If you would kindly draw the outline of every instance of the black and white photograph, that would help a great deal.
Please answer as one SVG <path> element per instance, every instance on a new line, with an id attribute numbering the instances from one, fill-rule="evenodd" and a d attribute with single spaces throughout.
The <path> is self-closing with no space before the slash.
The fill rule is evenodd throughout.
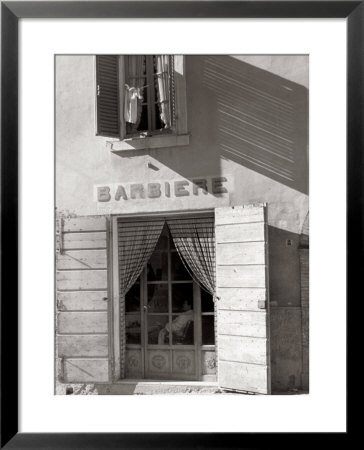
<path id="1" fill-rule="evenodd" d="M 55 321 L 55 394 L 62 395 L 238 394 L 309 394 L 309 149 L 308 130 L 309 56 L 305 54 L 230 55 L 56 54 L 55 59 L 55 254 L 56 262 Z"/>
<path id="2" fill-rule="evenodd" d="M 363 61 L 364 1 L 251 1 L 191 0 L 36 1 L 0 0 L 1 80 L 1 246 L 1 377 L 0 448 L 89 448 L 221 449 L 271 446 L 273 441 L 298 443 L 334 434 L 336 439 L 349 437 L 348 394 L 348 310 L 349 298 L 360 292 L 362 235 Z"/>

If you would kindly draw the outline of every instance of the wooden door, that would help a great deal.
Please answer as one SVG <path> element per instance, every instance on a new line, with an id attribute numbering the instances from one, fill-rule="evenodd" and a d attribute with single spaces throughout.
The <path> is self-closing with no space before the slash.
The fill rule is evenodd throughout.
<path id="1" fill-rule="evenodd" d="M 227 389 L 266 394 L 270 393 L 269 313 L 268 279 L 267 234 L 266 207 L 262 205 L 253 206 L 249 206 L 216 208 L 215 213 L 216 239 L 216 265 L 217 303 L 218 377 L 220 387 Z"/>
<path id="2" fill-rule="evenodd" d="M 154 252 L 139 278 L 127 294 L 125 300 L 126 345 L 125 366 L 125 377 L 131 379 L 198 380 L 216 381 L 215 322 L 215 311 L 213 297 L 196 283 L 186 269 L 179 256 L 167 227 L 165 227 Z M 192 300 L 189 327 L 184 334 L 171 333 L 162 331 L 166 326 L 171 330 L 171 323 L 185 312 L 183 305 L 186 299 Z"/>
<path id="3" fill-rule="evenodd" d="M 155 250 L 138 280 L 126 295 L 125 300 L 126 344 L 126 378 L 162 379 L 175 380 L 197 380 L 200 374 L 199 349 L 201 345 L 201 335 L 200 288 L 192 279 L 182 262 L 175 248 L 167 226 L 162 233 Z M 179 316 L 179 326 L 172 325 Z"/>

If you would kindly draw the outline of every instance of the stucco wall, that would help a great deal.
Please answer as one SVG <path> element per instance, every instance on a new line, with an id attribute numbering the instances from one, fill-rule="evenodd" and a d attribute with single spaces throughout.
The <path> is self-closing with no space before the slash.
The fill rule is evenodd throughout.
<path id="1" fill-rule="evenodd" d="M 95 136 L 95 83 L 94 56 L 58 56 L 56 60 L 56 143 L 57 147 L 56 160 L 57 207 L 61 210 L 67 209 L 79 215 L 96 214 L 100 212 L 93 198 L 93 188 L 95 184 L 187 178 L 211 175 L 227 175 L 234 183 L 229 201 L 231 205 L 264 201 L 269 204 L 269 224 L 278 228 L 299 234 L 308 208 L 307 101 L 307 88 L 228 56 L 187 56 L 186 61 L 188 112 L 188 127 L 191 133 L 190 146 L 125 152 L 121 154 L 112 153 L 106 146 L 106 138 Z M 151 201 L 147 201 L 137 206 L 137 211 L 150 210 Z M 124 212 L 133 206 L 121 204 L 119 210 Z M 175 209 L 175 205 L 171 202 L 165 208 Z M 195 206 L 205 207 L 202 197 L 201 204 Z M 148 162 L 152 163 L 153 168 L 148 167 Z"/>
<path id="2" fill-rule="evenodd" d="M 188 179 L 210 176 L 226 176 L 229 180 L 229 196 L 224 198 L 209 196 L 208 200 L 202 195 L 193 199 L 185 198 L 182 203 L 173 198 L 166 202 L 149 200 L 121 202 L 108 213 L 144 212 L 159 210 L 195 209 L 225 205 L 238 205 L 265 201 L 268 205 L 270 282 L 270 299 L 275 308 L 272 325 L 279 324 L 279 331 L 272 332 L 272 377 L 286 384 L 297 385 L 298 374 L 301 370 L 300 340 L 278 338 L 290 329 L 286 323 L 287 309 L 300 307 L 299 235 L 308 211 L 308 62 L 306 56 L 250 56 L 238 57 L 209 55 L 205 56 L 187 56 L 185 68 L 187 83 L 187 117 L 191 143 L 187 146 L 113 153 L 105 144 L 111 139 L 95 136 L 95 60 L 93 56 L 56 56 L 56 206 L 58 210 L 80 215 L 101 214 L 106 213 L 94 200 L 94 185 L 103 184 Z"/>

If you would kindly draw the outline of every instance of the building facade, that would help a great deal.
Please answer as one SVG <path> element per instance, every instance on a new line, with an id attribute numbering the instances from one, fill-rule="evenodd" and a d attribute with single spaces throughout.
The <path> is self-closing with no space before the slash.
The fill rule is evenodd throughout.
<path id="1" fill-rule="evenodd" d="M 79 384 L 93 386 L 98 393 L 122 393 L 127 382 L 171 381 L 210 384 L 231 391 L 261 393 L 308 388 L 308 56 L 127 55 L 58 55 L 56 59 L 56 382 L 59 393 Z"/>

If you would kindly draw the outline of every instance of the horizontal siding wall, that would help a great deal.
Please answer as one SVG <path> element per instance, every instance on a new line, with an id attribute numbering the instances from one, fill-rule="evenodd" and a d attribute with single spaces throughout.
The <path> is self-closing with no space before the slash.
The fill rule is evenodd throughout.
<path id="1" fill-rule="evenodd" d="M 92 383 L 109 381 L 109 329 L 108 304 L 109 300 L 108 283 L 108 256 L 107 252 L 108 238 L 107 233 L 108 225 L 106 217 L 87 217 L 65 218 L 57 220 L 56 284 L 57 290 L 56 295 L 57 313 L 56 336 L 56 350 L 58 373 L 58 381 L 65 383 Z"/>
<path id="2" fill-rule="evenodd" d="M 58 334 L 78 334 L 82 333 L 89 334 L 107 334 L 108 330 L 107 317 L 107 311 L 98 312 L 94 311 L 70 312 L 58 312 Z"/>
<path id="3" fill-rule="evenodd" d="M 74 270 L 76 269 L 81 270 L 100 269 L 104 269 L 107 265 L 106 255 L 104 250 L 92 249 L 94 250 L 69 250 L 65 253 L 58 256 L 58 270 Z"/>

